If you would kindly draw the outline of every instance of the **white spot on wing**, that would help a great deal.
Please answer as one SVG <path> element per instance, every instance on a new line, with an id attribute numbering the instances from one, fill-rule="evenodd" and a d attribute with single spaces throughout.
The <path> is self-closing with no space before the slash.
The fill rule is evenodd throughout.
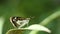
<path id="1" fill-rule="evenodd" d="M 19 28 L 20 28 L 29 23 L 29 20 L 22 20 L 21 22 L 20 20 L 18 24 L 20 25 Z M 21 23 L 23 24 L 20 24 Z"/>

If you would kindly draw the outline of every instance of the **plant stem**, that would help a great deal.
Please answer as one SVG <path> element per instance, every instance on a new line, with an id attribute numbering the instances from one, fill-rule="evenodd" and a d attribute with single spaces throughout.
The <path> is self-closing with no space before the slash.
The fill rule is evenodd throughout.
<path id="1" fill-rule="evenodd" d="M 50 22 L 58 17 L 60 17 L 60 11 L 58 11 L 49 16 L 41 22 L 38 24 L 42 25 L 46 25 Z M 28 34 L 35 34 L 39 31 L 32 31 Z"/>
<path id="2" fill-rule="evenodd" d="M 4 18 L 2 17 L 0 17 L 0 34 L 2 34 L 2 31 L 4 22 Z"/>

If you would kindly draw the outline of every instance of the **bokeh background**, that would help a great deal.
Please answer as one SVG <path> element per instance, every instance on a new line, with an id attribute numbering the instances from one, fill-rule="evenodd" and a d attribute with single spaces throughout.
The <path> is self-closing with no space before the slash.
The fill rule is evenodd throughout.
<path id="1" fill-rule="evenodd" d="M 9 29 L 13 29 L 14 28 L 10 22 L 9 19 L 11 16 L 15 16 L 26 17 L 31 17 L 29 16 L 33 17 L 34 17 L 34 18 L 30 20 L 29 25 L 33 24 L 37 24 L 43 20 L 47 17 L 55 12 L 58 12 L 56 11 L 60 9 L 60 0 L 0 0 L 0 16 L 3 16 L 5 19 L 5 21 L 2 27 L 2 34 L 5 34 Z M 60 34 L 60 17 L 57 18 L 53 20 L 54 21 L 48 22 L 50 23 L 45 26 L 47 27 L 53 32 L 50 34 Z M 39 32 L 36 34 L 48 34 L 50 33 L 43 32 Z M 27 32 L 23 34 L 29 34 Z M 0 22 L 0 24 L 1 24 L 1 23 Z"/>

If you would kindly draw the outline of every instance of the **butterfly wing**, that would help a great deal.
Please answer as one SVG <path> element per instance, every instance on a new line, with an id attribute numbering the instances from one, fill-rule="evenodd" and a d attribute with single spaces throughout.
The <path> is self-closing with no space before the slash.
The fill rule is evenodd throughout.
<path id="1" fill-rule="evenodd" d="M 18 28 L 19 27 L 20 28 L 29 23 L 30 18 L 26 18 L 18 17 L 10 17 L 10 21 L 14 27 Z"/>

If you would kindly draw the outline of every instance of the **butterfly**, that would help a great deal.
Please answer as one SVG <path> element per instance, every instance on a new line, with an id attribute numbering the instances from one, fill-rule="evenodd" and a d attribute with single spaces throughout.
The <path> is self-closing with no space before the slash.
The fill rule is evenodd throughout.
<path id="1" fill-rule="evenodd" d="M 26 18 L 22 17 L 12 16 L 14 17 L 10 17 L 10 21 L 15 28 L 20 28 L 24 26 L 29 23 L 30 18 Z"/>

